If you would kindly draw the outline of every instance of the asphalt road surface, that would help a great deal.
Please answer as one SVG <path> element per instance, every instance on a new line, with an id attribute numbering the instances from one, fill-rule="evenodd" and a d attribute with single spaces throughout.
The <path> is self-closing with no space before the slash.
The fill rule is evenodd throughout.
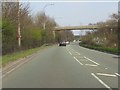
<path id="1" fill-rule="evenodd" d="M 2 84 L 3 88 L 107 88 L 108 90 L 112 90 L 112 88 L 118 88 L 118 78 L 120 75 L 119 73 L 118 75 L 118 60 L 117 55 L 114 55 L 101 52 L 84 48 L 79 46 L 77 41 L 69 45 L 61 47 L 60 47 L 57 45 L 50 47 L 36 53 L 29 61 L 18 68 L 11 72 L 8 72 L 6 76 L 2 78 L 4 79 L 3 80 Z"/>

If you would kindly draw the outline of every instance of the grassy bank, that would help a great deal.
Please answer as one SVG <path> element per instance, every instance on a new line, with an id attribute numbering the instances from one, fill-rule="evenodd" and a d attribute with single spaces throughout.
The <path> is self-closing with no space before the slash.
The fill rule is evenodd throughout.
<path id="1" fill-rule="evenodd" d="M 40 47 L 27 50 L 14 53 L 7 55 L 2 56 L 2 65 L 3 67 L 9 63 L 10 62 L 12 62 L 21 58 L 23 58 L 34 53 L 47 47 L 49 46 L 44 45 Z"/>
<path id="2" fill-rule="evenodd" d="M 108 48 L 100 46 L 90 45 L 85 44 L 81 43 L 79 43 L 80 46 L 85 47 L 87 48 L 96 50 L 109 53 L 118 55 L 119 52 L 120 54 L 120 50 L 117 48 Z"/>

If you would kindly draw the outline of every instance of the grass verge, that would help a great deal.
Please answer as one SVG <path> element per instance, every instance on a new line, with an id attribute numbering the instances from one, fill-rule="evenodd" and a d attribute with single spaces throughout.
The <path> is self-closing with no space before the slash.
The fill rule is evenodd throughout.
<path id="1" fill-rule="evenodd" d="M 79 43 L 80 46 L 85 47 L 87 48 L 96 50 L 109 53 L 118 55 L 120 52 L 120 47 L 119 49 L 117 48 L 110 48 L 98 46 L 89 45 L 81 43 Z"/>
<path id="2" fill-rule="evenodd" d="M 43 46 L 36 48 L 26 50 L 14 53 L 2 56 L 2 65 L 3 67 L 7 65 L 9 63 L 17 60 L 21 58 L 23 58 L 34 53 L 47 47 L 49 46 L 43 45 Z"/>

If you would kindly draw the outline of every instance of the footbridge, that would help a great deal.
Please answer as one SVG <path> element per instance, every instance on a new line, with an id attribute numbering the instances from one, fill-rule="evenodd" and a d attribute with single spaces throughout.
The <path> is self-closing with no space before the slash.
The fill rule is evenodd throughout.
<path id="1" fill-rule="evenodd" d="M 69 26 L 59 27 L 55 27 L 54 31 L 55 30 L 56 31 L 69 30 L 89 30 L 87 29 L 92 30 L 94 30 L 100 28 L 96 25 L 88 25 L 84 26 Z"/>

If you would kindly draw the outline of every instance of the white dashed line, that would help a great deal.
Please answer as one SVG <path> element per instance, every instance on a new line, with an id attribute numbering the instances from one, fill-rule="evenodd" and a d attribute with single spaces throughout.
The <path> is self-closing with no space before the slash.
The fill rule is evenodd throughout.
<path id="1" fill-rule="evenodd" d="M 97 66 L 99 65 L 88 64 L 84 64 L 87 66 Z"/>
<path id="2" fill-rule="evenodd" d="M 114 73 L 118 76 L 120 76 L 120 74 L 116 73 Z"/>
<path id="3" fill-rule="evenodd" d="M 80 53 L 76 52 L 78 55 L 82 55 Z"/>
<path id="4" fill-rule="evenodd" d="M 107 69 L 109 68 L 104 68 Z"/>
<path id="5" fill-rule="evenodd" d="M 113 90 L 111 88 L 100 79 L 93 73 L 90 74 L 95 78 L 103 85 L 110 90 Z"/>
<path id="6" fill-rule="evenodd" d="M 69 54 L 72 55 L 72 54 L 69 50 Z"/>
<path id="7" fill-rule="evenodd" d="M 74 58 L 79 64 L 83 65 L 75 56 Z"/>
<path id="8" fill-rule="evenodd" d="M 75 50 L 71 48 L 68 49 L 73 50 L 71 51 L 75 52 Z"/>
<path id="9" fill-rule="evenodd" d="M 71 50 L 76 51 L 74 49 L 70 48 Z"/>
<path id="10" fill-rule="evenodd" d="M 97 73 L 97 75 L 107 76 L 112 77 L 118 77 L 116 75 L 108 74 L 101 73 Z"/>
<path id="11" fill-rule="evenodd" d="M 96 62 L 84 56 L 84 58 L 96 64 L 97 65 L 101 65 Z"/>

